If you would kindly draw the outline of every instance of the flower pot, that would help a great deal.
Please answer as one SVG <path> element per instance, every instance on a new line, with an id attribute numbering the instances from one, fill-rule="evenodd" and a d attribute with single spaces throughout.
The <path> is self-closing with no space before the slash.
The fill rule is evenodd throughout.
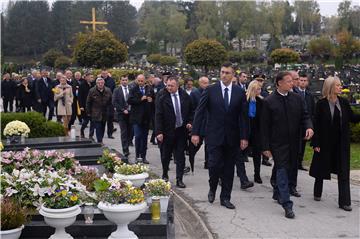
<path id="1" fill-rule="evenodd" d="M 161 210 L 159 211 L 163 212 L 167 212 L 168 205 L 170 196 L 153 196 L 153 197 L 161 199 L 160 200 L 160 204 Z M 148 204 L 150 205 L 152 202 L 152 197 L 150 197 L 147 200 Z"/>
<path id="2" fill-rule="evenodd" d="M 24 225 L 21 226 L 21 227 L 9 230 L 4 230 L 0 231 L 0 236 L 1 234 L 0 238 L 5 239 L 17 239 L 19 238 L 24 227 Z"/>
<path id="3" fill-rule="evenodd" d="M 140 204 L 133 205 L 129 204 L 111 204 L 104 202 L 100 202 L 97 207 L 102 210 L 106 218 L 117 225 L 117 230 L 112 233 L 108 238 L 111 239 L 117 239 L 121 238 L 132 239 L 138 239 L 134 232 L 133 232 L 128 229 L 128 224 L 133 221 L 137 219 L 142 212 L 144 212 L 148 205 L 144 202 Z"/>
<path id="4" fill-rule="evenodd" d="M 144 173 L 132 175 L 130 175 L 116 174 L 118 178 L 127 181 L 131 181 L 134 187 L 141 187 L 144 183 L 147 177 L 148 179 L 149 175 L 149 174 L 145 172 Z"/>
<path id="5" fill-rule="evenodd" d="M 17 143 L 19 143 L 21 140 L 21 136 L 19 135 L 11 135 L 13 136 L 8 136 L 8 140 L 10 144 Z"/>
<path id="6" fill-rule="evenodd" d="M 43 204 L 40 209 L 39 213 L 44 216 L 45 222 L 50 226 L 55 228 L 56 229 L 54 234 L 49 238 L 54 239 L 60 239 L 67 238 L 72 239 L 71 235 L 65 232 L 65 227 L 67 227 L 71 225 L 75 222 L 76 218 L 77 215 L 81 213 L 81 208 L 77 205 L 69 208 L 59 209 L 54 209 L 46 208 Z"/>

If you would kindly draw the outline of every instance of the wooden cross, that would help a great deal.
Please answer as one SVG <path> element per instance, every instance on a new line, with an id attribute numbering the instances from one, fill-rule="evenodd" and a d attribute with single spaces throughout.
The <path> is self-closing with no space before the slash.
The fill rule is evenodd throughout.
<path id="1" fill-rule="evenodd" d="M 96 19 L 95 8 L 92 8 L 92 21 L 80 21 L 81 24 L 91 24 L 93 29 L 93 33 L 95 33 L 96 29 L 96 25 L 106 25 L 109 23 L 105 22 L 99 22 L 101 21 L 97 22 Z"/>

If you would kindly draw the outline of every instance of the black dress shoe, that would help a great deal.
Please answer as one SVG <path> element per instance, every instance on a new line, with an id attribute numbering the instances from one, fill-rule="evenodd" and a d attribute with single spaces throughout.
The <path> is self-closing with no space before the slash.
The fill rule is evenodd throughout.
<path id="1" fill-rule="evenodd" d="M 112 139 L 116 139 L 112 136 L 108 136 L 108 138 Z"/>
<path id="2" fill-rule="evenodd" d="M 344 206 L 340 206 L 338 207 L 346 211 L 352 211 L 352 207 L 349 205 L 342 205 Z"/>
<path id="3" fill-rule="evenodd" d="M 190 167 L 186 166 L 184 169 L 184 174 L 186 174 L 190 172 Z"/>
<path id="4" fill-rule="evenodd" d="M 167 183 L 169 180 L 169 179 L 168 175 L 162 175 L 162 179 L 166 181 Z"/>
<path id="5" fill-rule="evenodd" d="M 132 142 L 130 143 L 129 144 L 130 147 L 134 147 L 134 145 Z"/>
<path id="6" fill-rule="evenodd" d="M 245 157 L 244 160 L 244 162 L 249 162 L 249 161 L 248 157 Z"/>
<path id="7" fill-rule="evenodd" d="M 186 188 L 186 185 L 181 181 L 183 180 L 177 180 L 176 185 L 178 188 Z"/>
<path id="8" fill-rule="evenodd" d="M 295 189 L 297 188 L 292 188 L 294 189 L 290 189 L 289 194 L 290 192 L 290 195 L 297 197 L 301 197 L 301 194 Z"/>
<path id="9" fill-rule="evenodd" d="M 215 192 L 214 192 L 210 190 L 208 194 L 208 201 L 211 203 L 213 203 L 215 199 Z"/>
<path id="10" fill-rule="evenodd" d="M 261 177 L 259 175 L 255 175 L 254 178 L 254 182 L 259 183 L 257 184 L 262 184 L 263 183 Z"/>
<path id="11" fill-rule="evenodd" d="M 117 128 L 114 128 L 112 132 L 113 132 L 113 133 L 117 131 Z"/>
<path id="12" fill-rule="evenodd" d="M 318 197 L 314 196 L 314 200 L 317 201 L 321 201 L 321 197 Z"/>
<path id="13" fill-rule="evenodd" d="M 241 184 L 241 189 L 245 190 L 246 189 L 254 186 L 254 183 L 250 181 L 248 181 Z"/>
<path id="14" fill-rule="evenodd" d="M 145 164 L 149 164 L 149 161 L 145 159 L 143 159 L 142 163 Z"/>
<path id="15" fill-rule="evenodd" d="M 272 166 L 272 165 L 269 161 L 268 159 L 263 159 L 262 161 L 262 165 L 268 166 Z"/>
<path id="16" fill-rule="evenodd" d="M 285 217 L 288 218 L 292 219 L 296 216 L 295 215 L 292 209 L 289 209 L 285 208 Z"/>
<path id="17" fill-rule="evenodd" d="M 223 206 L 229 209 L 235 209 L 235 206 L 228 200 L 221 200 L 221 206 Z"/>

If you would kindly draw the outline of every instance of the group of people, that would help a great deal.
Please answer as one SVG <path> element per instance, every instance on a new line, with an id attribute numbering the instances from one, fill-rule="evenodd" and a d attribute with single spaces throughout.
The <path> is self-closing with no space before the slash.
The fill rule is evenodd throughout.
<path id="1" fill-rule="evenodd" d="M 135 137 L 135 162 L 150 163 L 146 158 L 149 128 L 153 129 L 150 142 L 158 145 L 161 157 L 163 179 L 169 180 L 169 166 L 172 159 L 176 164 L 176 187 L 186 188 L 183 178 L 187 153 L 193 170 L 195 155 L 204 143 L 205 158 L 204 167 L 209 173 L 209 185 L 208 200 L 211 204 L 215 201 L 217 188 L 221 184 L 220 205 L 230 209 L 234 209 L 231 199 L 235 168 L 241 184 L 241 190 L 255 186 L 246 176 L 245 163 L 249 155 L 253 157 L 255 183 L 262 183 L 260 171 L 261 165 L 272 166 L 269 159 L 273 159 L 274 163 L 271 178 L 273 189 L 273 197 L 284 209 L 286 218 L 294 218 L 293 203 L 289 196 L 301 197 L 300 193 L 296 190 L 298 169 L 306 170 L 302 164 L 306 144 L 309 140 L 314 150 L 314 154 L 309 173 L 315 178 L 314 189 L 314 200 L 320 201 L 323 187 L 323 180 L 330 179 L 330 173 L 338 174 L 339 196 L 339 207 L 347 211 L 351 211 L 350 185 L 349 181 L 350 161 L 350 141 L 349 122 L 360 122 L 360 116 L 353 113 L 348 101 L 340 96 L 342 88 L 340 79 L 336 77 L 328 77 L 324 82 L 321 99 L 317 102 L 307 88 L 309 81 L 306 73 L 290 72 L 279 72 L 275 78 L 276 89 L 271 93 L 267 92 L 263 86 L 266 76 L 259 74 L 249 81 L 245 71 L 236 76 L 232 63 L 224 63 L 220 71 L 220 80 L 212 84 L 205 75 L 198 79 L 199 87 L 195 89 L 193 78 L 185 78 L 183 86 L 179 77 L 166 73 L 161 76 L 139 74 L 133 82 L 129 83 L 128 76 L 122 76 L 118 87 L 107 71 L 103 70 L 96 78 L 90 73 L 76 72 L 73 79 L 71 71 L 57 72 L 55 81 L 50 79 L 47 71 L 33 72 L 32 77 L 21 79 L 21 91 L 29 94 L 29 100 L 19 104 L 27 110 L 32 107 L 52 119 L 55 108 L 58 119 L 68 131 L 78 115 L 81 124 L 81 137 L 85 137 L 84 131 L 90 122 L 89 138 L 96 134 L 97 142 L 102 142 L 107 124 L 108 137 L 112 138 L 114 116 L 118 121 L 121 132 L 121 142 L 124 162 L 129 162 L 130 148 Z M 10 101 L 8 88 L 14 87 L 6 73 L 2 82 L 2 94 L 5 112 Z M 32 105 L 24 106 L 31 101 Z"/>
<path id="2" fill-rule="evenodd" d="M 314 149 L 314 154 L 310 169 L 310 175 L 315 178 L 314 191 L 314 201 L 320 201 L 322 192 L 324 179 L 330 179 L 330 174 L 335 172 L 338 176 L 339 194 L 338 204 L 340 208 L 346 211 L 351 211 L 349 174 L 350 157 L 349 122 L 360 122 L 360 115 L 354 114 L 347 100 L 339 96 L 342 91 L 341 80 L 336 77 L 330 77 L 325 80 L 322 91 L 322 99 L 315 104 L 314 99 L 306 89 L 308 80 L 306 75 L 295 72 L 280 72 L 275 78 L 276 88 L 273 93 L 267 96 L 262 96 L 261 84 L 256 80 L 251 81 L 245 92 L 243 83 L 236 85 L 231 80 L 234 76 L 234 70 L 231 64 L 223 64 L 220 73 L 220 82 L 208 87 L 202 95 L 195 113 L 191 140 L 196 146 L 200 141 L 200 133 L 201 123 L 206 117 L 207 121 L 205 136 L 209 157 L 209 189 L 208 198 L 210 204 L 214 202 L 219 179 L 221 179 L 221 186 L 220 203 L 227 208 L 234 210 L 235 206 L 230 202 L 234 173 L 234 167 L 239 159 L 242 151 L 251 146 L 254 160 L 255 178 L 259 176 L 260 157 L 263 155 L 274 160 L 274 165 L 271 178 L 271 183 L 273 187 L 273 197 L 284 209 L 286 218 L 294 218 L 293 203 L 290 199 L 290 195 L 300 197 L 300 193 L 296 190 L 297 182 L 297 169 L 302 169 L 301 160 L 303 158 L 306 141 L 311 140 L 311 144 Z"/>

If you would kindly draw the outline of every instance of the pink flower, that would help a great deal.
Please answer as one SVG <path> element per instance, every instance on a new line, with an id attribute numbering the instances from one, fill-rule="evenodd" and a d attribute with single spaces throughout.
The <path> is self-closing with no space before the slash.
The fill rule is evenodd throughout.
<path id="1" fill-rule="evenodd" d="M 41 153 L 39 150 L 33 150 L 32 152 L 32 156 L 35 157 L 39 157 Z"/>
<path id="2" fill-rule="evenodd" d="M 11 164 L 12 162 L 13 161 L 6 158 L 2 158 L 1 162 L 5 164 Z"/>

